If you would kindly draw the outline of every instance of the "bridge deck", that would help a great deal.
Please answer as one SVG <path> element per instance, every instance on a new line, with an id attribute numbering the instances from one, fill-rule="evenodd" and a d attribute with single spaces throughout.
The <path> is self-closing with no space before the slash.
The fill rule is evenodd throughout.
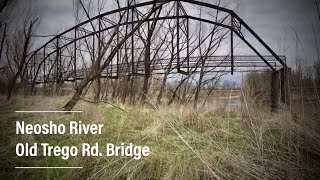
<path id="1" fill-rule="evenodd" d="M 202 57 L 181 57 L 178 62 L 178 58 L 170 59 L 163 59 L 153 60 L 151 64 L 150 63 L 151 74 L 169 74 L 180 73 L 185 75 L 200 72 L 201 63 L 203 60 L 206 73 L 213 72 L 231 72 L 231 56 L 211 56 L 206 58 Z M 102 72 L 100 78 L 116 78 L 120 75 L 130 76 L 131 75 L 140 76 L 144 75 L 145 71 L 145 64 L 143 61 L 139 61 L 132 64 L 131 62 L 118 64 L 111 64 L 104 70 Z M 36 83 L 54 82 L 58 79 L 65 81 L 73 81 L 83 79 L 86 75 L 89 69 L 81 68 L 83 69 L 76 69 L 76 72 L 69 67 L 62 70 L 60 74 L 54 73 L 44 76 L 42 75 L 36 78 Z M 254 70 L 267 70 L 268 66 L 257 56 L 234 56 L 234 60 L 235 72 L 246 72 Z M 262 56 L 276 69 L 282 68 L 282 65 L 272 56 Z M 281 59 L 285 61 L 285 56 L 280 56 Z"/>

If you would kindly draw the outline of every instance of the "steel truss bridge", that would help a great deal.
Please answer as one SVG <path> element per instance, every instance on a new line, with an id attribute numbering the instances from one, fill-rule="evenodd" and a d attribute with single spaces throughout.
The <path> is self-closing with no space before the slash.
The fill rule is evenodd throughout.
<path id="1" fill-rule="evenodd" d="M 244 72 L 252 70 L 269 70 L 274 72 L 287 67 L 284 56 L 279 56 L 244 22 L 234 11 L 218 6 L 194 0 L 156 0 L 135 4 L 128 3 L 126 7 L 122 7 L 93 17 L 86 15 L 88 19 L 57 35 L 34 52 L 28 62 L 28 81 L 32 84 L 71 81 L 76 82 L 86 77 L 91 68 L 91 64 L 101 54 L 104 47 L 109 46 L 111 50 L 104 52 L 107 57 L 113 48 L 120 47 L 116 54 L 101 73 L 99 78 L 111 78 L 116 79 L 122 76 L 142 76 L 147 73 L 154 74 L 177 73 L 188 75 L 199 72 L 202 64 L 206 72 Z M 196 23 L 206 24 L 207 31 L 204 35 L 202 44 L 207 44 L 214 41 L 208 37 L 221 33 L 224 41 L 228 41 L 228 53 L 224 56 L 215 56 L 213 52 L 203 55 L 199 55 L 200 40 L 199 33 L 192 33 L 197 30 Z M 248 56 L 233 55 L 236 48 L 235 38 L 244 43 L 255 54 Z M 145 40 L 148 36 L 153 36 L 152 43 L 147 44 L 153 56 L 150 61 L 145 61 L 143 55 L 146 50 Z M 248 39 L 254 39 L 270 55 L 262 55 Z M 200 8 L 207 12 L 200 16 L 191 9 L 195 7 Z M 156 21 L 157 30 L 153 31 L 151 35 L 149 30 Z M 166 45 L 167 41 L 174 42 L 173 46 Z M 115 37 L 111 36 L 113 31 L 118 31 Z M 161 33 L 160 29 L 166 33 Z M 152 8 L 155 12 L 151 13 Z"/>

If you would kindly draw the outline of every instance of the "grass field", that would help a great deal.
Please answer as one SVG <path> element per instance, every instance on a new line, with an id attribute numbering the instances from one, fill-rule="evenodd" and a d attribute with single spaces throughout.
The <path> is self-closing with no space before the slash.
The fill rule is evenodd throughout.
<path id="1" fill-rule="evenodd" d="M 221 110 L 197 110 L 187 107 L 167 107 L 151 108 L 118 104 L 118 108 L 107 104 L 94 105 L 84 102 L 78 103 L 74 110 L 83 110 L 81 114 L 48 113 L 34 114 L 25 114 L 15 113 L 16 110 L 56 110 L 62 107 L 68 98 L 62 97 L 51 98 L 38 96 L 28 98 L 16 97 L 11 101 L 0 106 L 1 137 L 0 141 L 2 145 L 0 154 L 1 178 L 15 177 L 19 179 L 42 177 L 46 179 L 212 179 L 216 178 L 227 179 L 316 179 L 320 178 L 320 134 L 289 113 L 283 112 L 273 115 L 264 109 L 257 109 L 247 101 L 242 107 L 242 112 L 228 112 Z M 138 145 L 149 146 L 151 152 L 149 156 L 138 160 L 127 157 L 70 157 L 67 161 L 59 157 L 17 157 L 15 153 L 15 147 L 18 142 L 38 143 L 45 142 L 58 146 L 70 145 L 79 146 L 84 142 L 93 144 L 97 142 L 102 146 L 107 143 L 119 144 L 124 143 L 133 143 Z M 57 123 L 68 124 L 70 120 L 77 120 L 86 123 L 101 123 L 105 125 L 102 135 L 15 135 L 15 121 L 22 120 L 29 123 L 45 123 L 51 120 Z M 83 169 L 32 169 L 20 170 L 14 169 L 15 166 L 83 166 Z"/>

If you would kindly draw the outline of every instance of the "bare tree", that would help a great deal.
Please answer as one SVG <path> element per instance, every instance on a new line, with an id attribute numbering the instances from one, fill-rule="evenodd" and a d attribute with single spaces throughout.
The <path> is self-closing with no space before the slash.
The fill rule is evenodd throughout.
<path id="1" fill-rule="evenodd" d="M 16 32 L 18 33 L 16 37 L 15 36 L 14 41 L 11 45 L 11 51 L 12 55 L 11 56 L 13 61 L 15 62 L 16 70 L 14 74 L 9 83 L 8 89 L 7 100 L 10 100 L 11 96 L 16 84 L 19 77 L 27 67 L 27 59 L 30 52 L 31 45 L 32 41 L 32 36 L 34 33 L 37 27 L 37 23 L 38 19 L 31 19 L 31 21 L 29 17 L 26 17 L 26 18 L 23 25 L 22 32 Z M 7 60 L 10 61 L 11 59 Z M 20 78 L 23 79 L 23 77 Z"/>
<path id="2" fill-rule="evenodd" d="M 125 36 L 116 44 L 114 48 L 112 48 L 111 44 L 118 32 L 120 25 L 121 22 L 126 13 L 130 12 L 127 10 L 123 12 L 119 18 L 119 19 L 118 23 L 114 29 L 114 30 L 107 43 L 105 45 L 103 42 L 100 38 L 99 41 L 102 41 L 102 49 L 97 56 L 95 61 L 92 65 L 88 74 L 79 84 L 74 94 L 67 104 L 64 107 L 65 110 L 71 110 L 80 99 L 83 91 L 86 86 L 97 77 L 101 74 L 101 73 L 110 63 L 119 50 L 128 38 L 132 36 L 140 27 L 143 24 L 158 10 L 159 10 L 166 1 L 164 0 L 165 1 L 161 1 L 156 5 L 152 7 L 152 8 L 144 18 L 136 24 L 132 31 Z M 111 52 L 107 55 L 107 54 L 108 49 Z M 103 58 L 105 57 L 106 54 L 107 58 Z M 101 67 L 100 65 L 101 62 Z"/>

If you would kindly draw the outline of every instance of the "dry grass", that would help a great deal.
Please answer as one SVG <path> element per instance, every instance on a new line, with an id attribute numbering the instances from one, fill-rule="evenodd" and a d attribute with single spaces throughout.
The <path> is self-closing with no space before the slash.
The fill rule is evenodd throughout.
<path id="1" fill-rule="evenodd" d="M 82 170 L 49 170 L 23 171 L 1 170 L 2 177 L 8 172 L 20 178 L 27 177 L 34 178 L 40 174 L 44 177 L 63 179 L 121 179 L 212 179 L 216 178 L 227 179 L 304 179 L 319 178 L 320 137 L 319 132 L 302 123 L 304 120 L 298 119 L 286 111 L 272 116 L 266 109 L 258 109 L 247 99 L 242 106 L 242 112 L 227 112 L 222 109 L 195 110 L 188 107 L 164 107 L 156 108 L 134 107 L 123 105 L 119 105 L 125 112 L 106 104 L 94 105 L 82 101 L 74 108 L 85 112 L 79 116 L 67 114 L 20 117 L 11 113 L 2 113 L 1 121 L 7 128 L 1 134 L 10 138 L 1 141 L 10 144 L 1 150 L 2 158 L 1 168 L 7 164 L 13 165 L 84 166 Z M 72 157 L 66 161 L 58 157 L 45 158 L 41 157 L 35 158 L 17 158 L 12 151 L 16 143 L 21 141 L 30 142 L 47 142 L 58 145 L 79 145 L 83 142 L 93 143 L 97 142 L 102 146 L 106 143 L 120 144 L 121 142 L 128 143 L 132 142 L 138 145 L 149 146 L 151 151 L 150 156 L 137 160 L 121 157 Z M 36 122 L 45 122 L 53 119 L 57 122 L 67 124 L 70 119 L 80 120 L 86 123 L 103 123 L 106 127 L 102 135 L 56 136 L 37 136 L 31 135 L 22 137 L 13 134 L 14 128 L 12 121 L 23 117 L 25 121 Z M 2 106 L 3 112 L 11 112 L 15 109 L 60 109 L 68 98 L 62 97 L 49 98 L 45 97 L 36 97 L 28 98 L 16 97 L 10 102 Z"/>

